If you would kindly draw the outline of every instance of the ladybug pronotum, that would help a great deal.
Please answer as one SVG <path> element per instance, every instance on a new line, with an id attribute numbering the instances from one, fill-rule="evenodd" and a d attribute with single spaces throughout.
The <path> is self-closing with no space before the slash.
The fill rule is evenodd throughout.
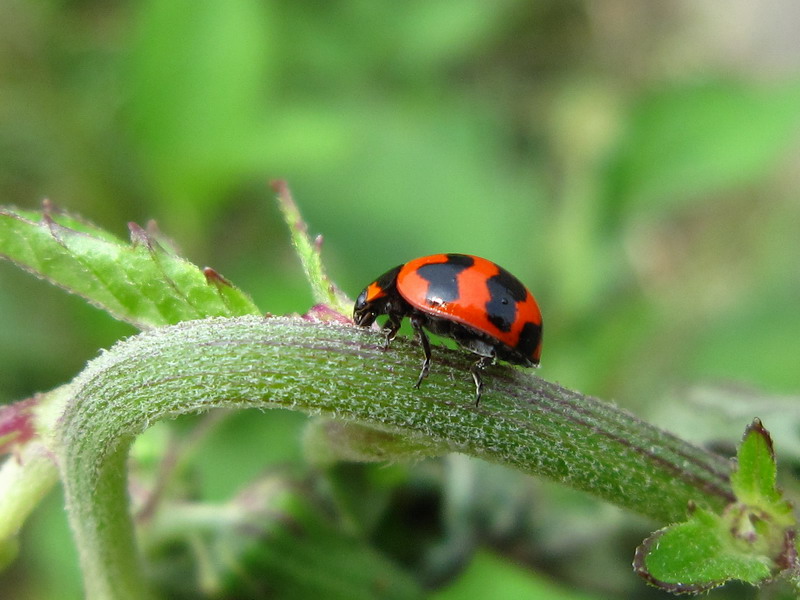
<path id="1" fill-rule="evenodd" d="M 542 317 L 534 297 L 518 279 L 501 267 L 490 261 L 476 256 L 460 254 L 438 254 L 415 259 L 391 269 L 365 288 L 355 301 L 353 317 L 356 324 L 365 327 L 372 325 L 379 315 L 389 315 L 385 325 L 386 347 L 394 339 L 404 318 L 408 317 L 421 342 L 425 358 L 415 388 L 419 386 L 430 370 L 431 348 L 425 329 L 432 333 L 454 339 L 459 345 L 480 357 L 470 369 L 476 386 L 476 407 L 480 400 L 483 387 L 480 371 L 498 358 L 513 364 L 529 367 L 538 366 L 542 347 Z"/>

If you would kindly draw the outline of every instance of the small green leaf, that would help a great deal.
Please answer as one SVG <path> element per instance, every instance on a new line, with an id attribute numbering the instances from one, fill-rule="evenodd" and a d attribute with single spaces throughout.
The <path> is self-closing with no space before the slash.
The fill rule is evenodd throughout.
<path id="1" fill-rule="evenodd" d="M 739 502 L 762 509 L 778 522 L 782 521 L 787 525 L 794 525 L 794 519 L 791 515 L 791 505 L 782 498 L 782 494 L 776 487 L 777 471 L 772 441 L 769 433 L 764 428 L 760 420 L 755 419 L 746 432 L 737 456 L 738 465 L 731 477 L 732 488 Z"/>
<path id="2" fill-rule="evenodd" d="M 636 572 L 651 584 L 674 593 L 699 593 L 735 579 L 752 584 L 760 584 L 782 572 L 796 567 L 795 524 L 791 504 L 783 499 L 780 491 L 775 487 L 776 477 L 775 457 L 770 437 L 758 418 L 747 429 L 737 455 L 737 467 L 730 477 L 736 500 L 719 515 L 704 509 L 695 509 L 687 521 L 669 526 L 654 533 L 637 549 L 634 565 Z"/>
<path id="3" fill-rule="evenodd" d="M 697 593 L 714 588 L 733 578 L 752 583 L 762 581 L 771 575 L 770 560 L 766 557 L 749 554 L 745 551 L 739 551 L 733 544 L 724 519 L 713 513 L 698 508 L 688 521 L 667 527 L 654 533 L 637 549 L 634 567 L 638 574 L 657 587 L 676 593 Z"/>
<path id="4" fill-rule="evenodd" d="M 158 234 L 130 223 L 132 244 L 126 243 L 94 226 L 55 211 L 48 204 L 42 213 L 22 212 L 0 207 L 0 257 L 6 258 L 29 271 L 83 297 L 96 306 L 105 310 L 115 317 L 142 329 L 213 316 L 240 316 L 259 312 L 249 297 L 211 270 L 202 271 L 158 242 Z"/>

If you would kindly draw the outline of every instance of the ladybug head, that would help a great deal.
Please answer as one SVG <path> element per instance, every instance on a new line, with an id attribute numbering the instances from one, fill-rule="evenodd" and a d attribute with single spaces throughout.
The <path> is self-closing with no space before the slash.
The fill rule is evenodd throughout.
<path id="1" fill-rule="evenodd" d="M 370 288 L 364 288 L 356 299 L 355 307 L 353 305 L 353 321 L 362 327 L 368 327 L 373 324 L 378 316 L 378 313 L 372 310 L 372 303 L 367 301 L 367 290 Z"/>
<path id="2" fill-rule="evenodd" d="M 361 292 L 356 301 L 354 307 L 353 317 L 355 324 L 364 327 L 371 326 L 375 321 L 377 316 L 385 312 L 384 308 L 386 297 L 382 296 L 370 300 L 370 288 L 375 284 L 372 284 Z"/>
<path id="3" fill-rule="evenodd" d="M 378 316 L 392 312 L 393 300 L 397 295 L 395 284 L 398 273 L 402 265 L 389 271 L 367 286 L 359 295 L 354 306 L 353 319 L 357 325 L 365 327 L 371 326 Z"/>

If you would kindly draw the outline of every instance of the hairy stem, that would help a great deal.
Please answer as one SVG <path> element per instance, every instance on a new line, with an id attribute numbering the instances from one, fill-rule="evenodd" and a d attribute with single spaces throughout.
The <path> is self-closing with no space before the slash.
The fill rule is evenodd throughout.
<path id="1" fill-rule="evenodd" d="M 12 455 L 5 459 L 0 466 L 0 570 L 4 569 L 17 555 L 18 545 L 17 535 L 25 520 L 57 481 L 58 473 L 44 445 L 38 442 L 29 442 L 18 455 Z"/>
<path id="2" fill-rule="evenodd" d="M 185 322 L 144 333 L 118 344 L 91 363 L 74 383 L 74 395 L 65 410 L 57 431 L 57 455 L 86 581 L 88 599 L 145 598 L 126 499 L 125 457 L 135 436 L 158 419 L 217 408 L 283 407 L 363 425 L 411 439 L 415 448 L 429 447 L 432 455 L 447 449 L 518 468 L 524 472 L 551 478 L 664 522 L 683 518 L 688 501 L 718 510 L 731 500 L 728 461 L 658 429 L 617 408 L 508 367 L 487 368 L 485 397 L 478 408 L 471 403 L 473 384 L 468 370 L 469 358 L 459 352 L 436 348 L 431 376 L 418 391 L 411 387 L 418 373 L 420 352 L 411 341 L 397 339 L 388 352 L 382 352 L 380 335 L 348 326 L 310 322 L 299 319 L 245 317 Z"/>

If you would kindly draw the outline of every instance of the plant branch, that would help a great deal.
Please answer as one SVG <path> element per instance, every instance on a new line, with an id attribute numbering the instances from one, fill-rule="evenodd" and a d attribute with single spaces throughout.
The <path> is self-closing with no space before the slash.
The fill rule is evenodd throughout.
<path id="1" fill-rule="evenodd" d="M 321 254 L 322 236 L 318 234 L 313 243 L 310 239 L 307 226 L 292 195 L 287 183 L 283 180 L 276 180 L 271 183 L 279 208 L 288 227 L 293 245 L 302 265 L 307 279 L 310 285 L 315 302 L 327 305 L 342 313 L 347 313 L 351 310 L 353 302 L 347 295 L 338 288 L 328 276 L 323 265 Z"/>
<path id="2" fill-rule="evenodd" d="M 18 455 L 10 456 L 4 460 L 0 466 L 0 570 L 4 569 L 16 556 L 18 548 L 17 536 L 28 515 L 36 508 L 41 500 L 57 481 L 58 473 L 46 448 L 40 442 L 29 442 L 20 451 Z"/>
<path id="3" fill-rule="evenodd" d="M 508 367 L 493 367 L 486 370 L 487 393 L 479 408 L 471 404 L 472 381 L 467 370 L 469 358 L 458 352 L 437 348 L 432 374 L 418 391 L 412 387 L 418 372 L 419 350 L 412 341 L 397 339 L 389 352 L 383 352 L 381 335 L 352 327 L 285 318 L 240 317 L 186 322 L 146 332 L 120 343 L 92 362 L 73 383 L 74 392 L 57 429 L 57 457 L 86 580 L 88 599 L 139 598 L 145 596 L 126 499 L 125 460 L 133 438 L 158 419 L 216 408 L 288 408 L 367 426 L 411 439 L 416 449 L 428 447 L 430 454 L 440 454 L 444 449 L 468 454 L 559 481 L 660 521 L 682 519 L 689 501 L 718 510 L 732 500 L 727 460 L 682 441 L 610 405 Z"/>

